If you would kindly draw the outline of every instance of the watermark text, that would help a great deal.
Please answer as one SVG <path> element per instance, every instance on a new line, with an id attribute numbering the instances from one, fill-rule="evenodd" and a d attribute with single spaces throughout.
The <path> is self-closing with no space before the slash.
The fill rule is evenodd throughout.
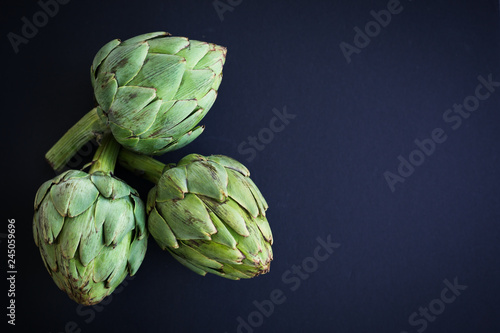
<path id="1" fill-rule="evenodd" d="M 15 219 L 8 219 L 7 254 L 7 276 L 8 288 L 7 295 L 9 300 L 7 310 L 7 319 L 8 324 L 15 326 L 16 316 L 16 276 L 17 272 L 16 263 L 16 248 L 15 225 Z"/>
<path id="2" fill-rule="evenodd" d="M 248 136 L 246 141 L 241 142 L 238 146 L 238 153 L 249 156 L 245 159 L 249 162 L 254 160 L 258 152 L 263 151 L 267 145 L 273 141 L 276 133 L 282 132 L 291 120 L 295 119 L 296 115 L 288 113 L 286 105 L 281 111 L 274 107 L 272 111 L 274 115 L 270 120 L 268 126 L 261 129 L 256 136 Z"/>

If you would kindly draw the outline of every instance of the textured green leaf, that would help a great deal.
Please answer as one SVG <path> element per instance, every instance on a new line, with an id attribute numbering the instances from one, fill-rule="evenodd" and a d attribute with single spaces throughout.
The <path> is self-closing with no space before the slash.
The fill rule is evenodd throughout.
<path id="1" fill-rule="evenodd" d="M 188 260 L 192 264 L 206 268 L 218 269 L 222 268 L 222 264 L 205 256 L 204 255 L 188 246 L 181 243 L 180 248 L 173 250 L 169 250 L 184 259 Z"/>
<path id="2" fill-rule="evenodd" d="M 144 63 L 141 69 L 129 85 L 154 88 L 156 89 L 158 98 L 165 100 L 171 100 L 175 95 L 181 83 L 186 66 L 185 60 L 181 57 L 175 55 L 161 54 L 149 54 L 146 58 Z"/>
<path id="3" fill-rule="evenodd" d="M 135 228 L 135 220 L 134 211 L 129 198 L 124 198 L 111 200 L 102 198 L 96 204 L 95 212 L 96 210 L 95 217 L 98 225 L 102 223 L 101 221 L 104 220 L 104 243 L 106 246 L 113 245 L 113 246 L 120 242 L 123 237 Z"/>
<path id="4" fill-rule="evenodd" d="M 207 272 L 218 276 L 233 280 L 239 280 L 239 278 L 234 277 L 225 273 L 224 274 L 223 268 L 222 268 L 218 270 L 213 269 L 209 268 L 205 268 Z M 227 265 L 226 263 L 225 265 Z"/>
<path id="5" fill-rule="evenodd" d="M 220 203 L 208 198 L 203 198 L 203 202 L 208 206 L 213 213 L 219 217 L 219 219 L 229 226 L 233 230 L 237 233 L 242 236 L 248 236 L 249 232 L 247 228 L 245 220 L 241 213 L 242 213 L 241 209 L 235 202 L 230 199 L 223 203 Z"/>
<path id="6" fill-rule="evenodd" d="M 111 123 L 110 121 L 109 126 L 115 138 L 120 144 L 126 148 L 130 149 L 134 149 L 138 144 L 139 142 L 139 138 L 137 137 L 133 137 L 133 133 L 128 129 L 122 128 L 124 127 L 119 126 L 112 122 Z"/>
<path id="7" fill-rule="evenodd" d="M 158 203 L 157 206 L 161 215 L 170 227 L 177 238 L 182 240 L 189 239 L 204 239 L 209 240 L 211 235 L 217 232 L 202 201 L 195 194 L 186 194 L 185 198 L 181 200 Z"/>
<path id="8" fill-rule="evenodd" d="M 139 238 L 134 239 L 130 247 L 130 250 L 128 258 L 128 269 L 131 276 L 135 275 L 142 263 L 144 259 L 147 249 L 147 245 L 148 239 L 147 234 L 141 239 L 137 239 Z"/>
<path id="9" fill-rule="evenodd" d="M 96 304 L 102 301 L 103 299 L 114 291 L 114 289 L 106 288 L 105 284 L 103 283 L 93 283 L 89 286 L 89 290 L 82 296 L 86 299 L 85 303 L 81 302 L 79 303 L 90 305 Z"/>
<path id="10" fill-rule="evenodd" d="M 249 187 L 252 192 L 259 207 L 260 213 L 261 215 L 265 216 L 265 212 L 268 208 L 268 205 L 266 201 L 258 188 L 255 184 L 251 179 L 252 178 L 246 178 L 246 180 L 249 185 Z"/>
<path id="11" fill-rule="evenodd" d="M 208 68 L 212 70 L 216 75 L 216 79 L 217 81 L 217 77 L 222 77 L 223 63 L 222 61 L 218 61 L 209 66 Z M 218 89 L 218 84 L 217 87 L 214 80 L 214 85 L 213 83 L 212 88 L 216 90 Z"/>
<path id="12" fill-rule="evenodd" d="M 225 61 L 226 55 L 226 48 L 219 46 L 215 46 L 214 44 L 210 44 L 210 51 L 201 59 L 200 60 L 193 69 L 204 69 L 212 66 L 217 63 L 221 63 L 223 65 Z M 215 72 L 218 74 L 221 72 Z"/>
<path id="13" fill-rule="evenodd" d="M 227 190 L 228 178 L 226 170 L 221 166 L 219 164 L 208 161 L 200 161 L 198 162 L 194 162 L 186 165 L 187 175 L 187 185 L 189 192 L 198 194 L 212 198 L 223 202 L 228 195 Z"/>
<path id="14" fill-rule="evenodd" d="M 168 130 L 168 134 L 169 133 L 176 138 L 178 138 L 185 133 L 191 130 L 199 123 L 202 118 L 203 113 L 204 109 L 198 109 L 198 110 L 192 113 L 185 119 L 173 127 Z"/>
<path id="15" fill-rule="evenodd" d="M 193 40 L 191 40 L 189 46 L 179 51 L 177 55 L 182 57 L 186 59 L 186 67 L 189 69 L 193 69 L 200 60 L 206 55 L 209 50 L 209 43 Z"/>
<path id="16" fill-rule="evenodd" d="M 177 53 L 184 48 L 190 45 L 190 43 L 188 39 L 184 37 L 166 37 L 164 38 L 160 38 L 147 41 L 151 49 L 149 49 L 151 53 L 172 54 L 172 55 Z"/>
<path id="17" fill-rule="evenodd" d="M 84 267 L 76 260 L 71 260 L 67 262 L 68 266 L 68 272 L 70 272 L 70 279 L 72 280 L 71 283 L 75 288 L 82 289 L 85 279 L 82 279 L 80 273 L 84 271 Z"/>
<path id="18" fill-rule="evenodd" d="M 259 208 L 256 202 L 253 194 L 249 187 L 249 185 L 246 181 L 246 177 L 245 177 L 238 172 L 231 169 L 227 169 L 228 179 L 228 192 L 229 196 L 241 206 L 246 209 L 249 214 L 255 217 L 259 215 Z"/>
<path id="19" fill-rule="evenodd" d="M 163 173 L 157 184 L 157 191 L 156 202 L 162 202 L 174 199 L 184 199 L 184 193 L 188 192 L 187 183 L 187 178 L 186 169 L 182 167 L 175 167 Z"/>
<path id="20" fill-rule="evenodd" d="M 91 261 L 94 260 L 101 251 L 104 245 L 104 241 L 103 236 L 102 229 L 95 229 L 95 220 L 91 223 L 87 223 L 84 230 L 82 232 L 82 236 L 80 240 L 79 253 L 79 258 L 83 266 L 88 266 Z"/>
<path id="21" fill-rule="evenodd" d="M 109 289 L 110 287 L 114 288 L 120 284 L 127 275 L 127 270 L 128 260 L 127 256 L 129 247 L 131 242 L 131 234 L 129 233 L 123 242 L 118 243 L 116 247 L 109 253 L 113 254 L 111 261 L 115 264 L 110 275 L 107 279 L 106 285 Z"/>
<path id="22" fill-rule="evenodd" d="M 110 198 L 113 190 L 112 186 L 113 180 L 113 178 L 108 175 L 105 174 L 100 172 L 95 172 L 97 173 L 92 174 L 90 178 L 93 183 L 96 187 L 102 196 L 106 198 Z"/>
<path id="23" fill-rule="evenodd" d="M 53 183 L 52 180 L 50 180 L 43 183 L 38 190 L 35 196 L 34 204 L 34 208 L 35 210 L 38 209 L 39 206 L 43 199 L 44 199 L 47 192 Z"/>
<path id="24" fill-rule="evenodd" d="M 35 210 L 33 218 L 32 226 L 33 236 L 35 243 L 38 248 L 39 245 L 39 236 L 38 228 L 39 212 L 36 210 Z"/>
<path id="25" fill-rule="evenodd" d="M 199 154 L 191 154 L 184 156 L 177 164 L 178 168 L 180 166 L 186 166 L 194 162 L 204 161 L 208 161 L 206 157 Z"/>
<path id="26" fill-rule="evenodd" d="M 148 221 L 148 229 L 150 233 L 156 241 L 160 247 L 164 250 L 168 248 L 168 247 L 177 248 L 179 247 L 175 236 L 165 220 L 163 218 L 158 212 L 154 206 L 149 214 Z"/>
<path id="27" fill-rule="evenodd" d="M 262 251 L 262 247 L 264 246 L 264 241 L 263 237 L 257 227 L 253 224 L 249 224 L 247 227 L 249 231 L 249 235 L 245 237 L 238 236 L 234 235 L 238 243 L 238 249 L 243 252 L 243 253 L 247 259 L 253 262 L 257 262 L 259 261 L 258 257 L 258 253 Z"/>
<path id="28" fill-rule="evenodd" d="M 71 178 L 71 177 L 75 172 L 75 170 L 69 170 L 67 171 L 62 173 L 53 178 L 52 181 L 54 184 L 58 184 L 62 181 L 67 180 L 65 179 Z"/>
<path id="29" fill-rule="evenodd" d="M 167 146 L 156 153 L 154 154 L 157 155 L 164 154 L 164 153 L 182 148 L 187 145 L 193 141 L 204 131 L 204 127 L 200 126 L 199 126 L 190 131 L 189 131 L 181 136 L 177 141 L 175 141 Z"/>
<path id="30" fill-rule="evenodd" d="M 68 170 L 67 172 L 63 173 L 64 177 L 63 176 L 63 180 L 75 179 L 82 178 L 86 178 L 90 175 L 89 174 L 83 171 L 79 170 Z M 57 183 L 59 183 L 58 181 Z"/>
<path id="31" fill-rule="evenodd" d="M 102 196 L 106 198 L 119 198 L 128 197 L 131 193 L 134 190 L 123 181 L 112 176 L 107 173 L 101 172 L 100 171 L 92 174 L 91 176 L 91 180 L 94 184 Z"/>
<path id="32" fill-rule="evenodd" d="M 109 54 L 112 50 L 116 48 L 120 43 L 121 42 L 117 39 L 111 41 L 106 44 L 99 50 L 95 56 L 93 61 L 91 71 L 96 72 L 98 68 L 98 67 L 102 62 Z"/>
<path id="33" fill-rule="evenodd" d="M 246 279 L 251 278 L 255 276 L 256 275 L 250 272 L 247 272 L 242 266 L 244 265 L 238 265 L 224 264 L 223 269 L 224 275 L 221 275 L 226 278 L 231 278 L 236 280 L 243 279 L 241 278 Z"/>
<path id="34" fill-rule="evenodd" d="M 147 106 L 152 101 L 156 98 L 156 89 L 132 86 L 119 87 L 108 114 L 109 120 L 114 123 L 122 127 L 133 130 L 134 124 L 128 123 L 127 119 L 127 115 L 132 112 L 138 112 Z"/>
<path id="35" fill-rule="evenodd" d="M 236 249 L 237 243 L 236 241 L 225 225 L 213 212 L 209 211 L 209 214 L 212 221 L 217 230 L 217 233 L 213 234 L 212 237 L 212 242 L 213 242 L 225 245 L 233 249 Z"/>
<path id="36" fill-rule="evenodd" d="M 74 258 L 81 239 L 82 235 L 85 231 L 89 230 L 88 224 L 94 223 L 93 216 L 93 209 L 88 209 L 83 213 L 75 217 L 70 218 L 66 218 L 62 230 L 61 230 L 59 238 L 61 254 L 64 258 L 69 259 Z"/>
<path id="37" fill-rule="evenodd" d="M 137 138 L 137 144 L 133 148 L 133 150 L 142 154 L 149 155 L 160 155 L 157 153 L 173 142 L 173 137 L 162 137 L 158 137 L 143 139 Z"/>
<path id="38" fill-rule="evenodd" d="M 119 112 L 113 114 L 112 121 L 117 124 L 123 127 L 128 129 L 132 132 L 132 136 L 139 136 L 150 129 L 153 124 L 155 124 L 157 114 L 160 107 L 162 103 L 161 100 L 156 100 L 147 105 L 143 109 L 128 108 L 124 108 Z"/>
<path id="39" fill-rule="evenodd" d="M 216 75 L 212 85 L 212 89 L 216 90 L 216 92 L 219 88 L 222 81 L 223 76 L 222 72 L 221 74 Z"/>
<path id="40" fill-rule="evenodd" d="M 57 248 L 55 252 L 56 260 L 58 267 L 58 273 L 62 274 L 66 279 L 67 287 L 68 288 L 72 288 L 73 270 L 71 270 L 70 264 L 70 260 L 64 256 L 64 252 L 59 248 Z"/>
<path id="41" fill-rule="evenodd" d="M 127 275 L 127 261 L 123 260 L 120 261 L 120 266 L 115 269 L 112 274 L 108 279 L 108 280 L 105 285 L 106 287 L 111 289 L 113 290 L 121 284 L 126 277 Z"/>
<path id="42" fill-rule="evenodd" d="M 205 116 L 213 105 L 217 97 L 217 93 L 216 90 L 212 89 L 207 92 L 207 94 L 200 99 L 199 99 L 198 103 L 199 105 L 203 110 L 201 117 L 202 118 Z"/>
<path id="43" fill-rule="evenodd" d="M 187 260 L 177 255 L 172 251 L 169 251 L 173 257 L 183 265 L 190 269 L 196 273 L 200 275 L 205 276 L 207 272 L 202 267 L 195 265 L 191 263 Z"/>
<path id="44" fill-rule="evenodd" d="M 265 216 L 259 216 L 255 218 L 254 217 L 254 221 L 258 227 L 262 234 L 265 239 L 272 244 L 273 242 L 273 238 L 272 234 L 271 229 L 267 220 Z"/>
<path id="45" fill-rule="evenodd" d="M 183 76 L 182 81 L 176 95 L 173 98 L 181 100 L 184 99 L 198 99 L 206 95 L 211 88 L 213 83 L 215 79 L 215 74 L 209 69 L 205 69 L 201 70 L 186 70 Z"/>
<path id="46" fill-rule="evenodd" d="M 157 190 L 157 186 L 154 186 L 148 193 L 146 207 L 146 213 L 149 214 L 151 210 L 155 207 L 156 202 Z"/>
<path id="47" fill-rule="evenodd" d="M 51 187 L 50 193 L 52 202 L 59 213 L 63 216 L 77 216 L 89 208 L 96 200 L 99 194 L 93 183 L 88 179 L 81 178 L 83 179 L 71 179 L 60 183 Z"/>
<path id="48" fill-rule="evenodd" d="M 52 203 L 52 201 L 47 199 L 43 201 L 39 208 L 37 216 L 38 218 L 34 221 L 38 229 L 39 237 L 42 237 L 43 241 L 49 244 L 52 244 L 59 234 L 63 226 L 64 222 L 64 217 L 59 214 Z"/>
<path id="49" fill-rule="evenodd" d="M 123 43 L 114 49 L 106 58 L 102 63 L 99 69 L 99 76 L 102 73 L 115 73 L 117 82 L 119 86 L 123 86 L 130 82 L 137 74 L 140 70 L 147 56 L 149 47 L 147 43 L 143 42 L 144 43 L 136 43 L 127 45 L 123 45 Z"/>
<path id="50" fill-rule="evenodd" d="M 96 110 L 96 112 L 99 118 L 103 123 L 103 124 L 108 125 L 108 122 L 107 113 L 104 112 L 100 105 L 95 108 Z M 107 109 L 106 111 L 107 112 Z"/>
<path id="51" fill-rule="evenodd" d="M 51 274 L 52 277 L 54 281 L 59 288 L 60 289 L 64 291 L 68 288 L 64 287 L 68 284 L 65 278 L 61 274 L 55 273 L 57 274 Z"/>
<path id="52" fill-rule="evenodd" d="M 115 269 L 122 254 L 120 251 L 123 248 L 120 246 L 114 247 L 104 246 L 101 251 L 99 256 L 94 260 L 94 274 L 93 278 L 94 282 L 105 282 Z"/>
<path id="53" fill-rule="evenodd" d="M 242 164 L 236 160 L 232 158 L 222 155 L 212 155 L 208 157 L 208 159 L 221 165 L 227 168 L 237 171 L 243 175 L 249 177 L 250 173 L 248 169 Z"/>
<path id="54" fill-rule="evenodd" d="M 192 240 L 187 240 L 182 242 L 187 246 L 188 246 L 210 259 L 215 260 L 221 263 L 232 263 L 236 264 L 241 262 L 245 257 L 238 249 L 233 249 L 221 244 L 216 243 L 212 241 Z"/>
<path id="55" fill-rule="evenodd" d="M 126 45 L 138 43 L 145 41 L 147 41 L 151 39 L 160 37 L 165 36 L 165 37 L 171 35 L 167 32 L 160 31 L 156 32 L 155 32 L 143 34 L 136 36 L 126 40 L 122 43 L 122 45 Z"/>
<path id="56" fill-rule="evenodd" d="M 262 242 L 263 246 L 261 246 L 262 252 L 259 253 L 259 256 L 261 261 L 264 265 L 268 265 L 273 259 L 273 254 L 271 244 L 268 242 Z"/>
<path id="57" fill-rule="evenodd" d="M 146 216 L 145 207 L 143 201 L 137 196 L 133 195 L 131 197 L 134 203 L 134 209 L 135 227 L 136 237 L 137 239 L 141 239 L 145 237 L 147 237 L 146 220 Z"/>
<path id="58" fill-rule="evenodd" d="M 173 135 L 171 129 L 175 127 L 191 115 L 196 108 L 197 104 L 195 100 L 182 100 L 180 101 L 176 101 L 173 105 L 171 101 L 169 102 L 163 103 L 162 108 L 159 113 L 157 120 L 154 126 L 146 133 L 144 135 L 156 136 L 161 135 Z M 165 108 L 170 107 L 167 109 Z"/>
<path id="59" fill-rule="evenodd" d="M 58 268 L 56 256 L 56 245 L 48 244 L 42 241 L 39 241 L 39 248 L 43 259 L 47 269 L 49 270 L 49 273 L 57 271 Z"/>
<path id="60" fill-rule="evenodd" d="M 98 75 L 94 85 L 94 94 L 97 101 L 104 112 L 107 113 L 113 102 L 118 89 L 118 84 L 114 73 L 104 73 L 99 75 Z"/>
<path id="61" fill-rule="evenodd" d="M 236 271 L 239 271 L 238 276 L 242 276 L 242 278 L 252 278 L 260 274 L 261 273 L 259 268 L 255 266 L 250 264 L 234 265 L 226 264 L 224 268 L 225 269 L 229 270 L 229 266 L 230 267 Z M 232 273 L 235 274 L 237 273 Z"/>

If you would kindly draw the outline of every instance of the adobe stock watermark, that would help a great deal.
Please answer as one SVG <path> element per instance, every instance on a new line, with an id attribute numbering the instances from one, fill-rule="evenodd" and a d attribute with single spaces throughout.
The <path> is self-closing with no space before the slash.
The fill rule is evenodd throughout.
<path id="1" fill-rule="evenodd" d="M 324 262 L 329 259 L 336 249 L 340 247 L 340 244 L 332 242 L 331 235 L 327 235 L 326 240 L 320 237 L 316 238 L 317 244 L 312 255 L 304 258 L 299 265 L 293 265 L 282 274 L 281 281 L 287 288 L 289 292 L 296 292 L 300 287 L 302 282 L 310 278 L 312 274 L 318 270 L 320 263 Z M 265 320 L 271 317 L 274 312 L 276 306 L 283 304 L 287 301 L 285 288 L 276 288 L 271 291 L 268 298 L 261 301 L 254 300 L 252 303 L 256 309 L 245 316 L 238 316 L 236 319 L 237 322 L 236 333 L 252 333 L 264 324 Z"/>
<path id="2" fill-rule="evenodd" d="M 404 8 L 399 0 L 389 0 L 385 9 L 379 10 L 380 11 L 371 10 L 370 13 L 373 19 L 367 22 L 364 26 L 364 30 L 357 26 L 356 25 L 353 29 L 355 33 L 352 44 L 342 41 L 339 46 L 348 64 L 350 64 L 352 60 L 351 58 L 354 53 L 358 54 L 370 44 L 372 38 L 376 38 L 381 33 L 382 29 L 387 27 L 391 22 L 393 16 L 401 13 Z"/>
<path id="3" fill-rule="evenodd" d="M 26 44 L 38 34 L 39 30 L 47 25 L 50 19 L 54 17 L 58 14 L 60 5 L 68 4 L 71 0 L 39 0 L 37 3 L 40 8 L 40 10 L 34 13 L 30 20 L 25 15 L 21 19 L 22 24 L 19 35 L 13 32 L 8 32 L 7 37 L 15 53 L 18 54 L 20 45 Z"/>
<path id="4" fill-rule="evenodd" d="M 103 311 L 106 305 L 109 305 L 117 294 L 120 294 L 129 283 L 129 281 L 133 280 L 136 276 L 127 276 L 124 280 L 115 290 L 112 294 L 108 296 L 102 301 L 98 304 L 90 306 L 78 305 L 76 309 L 76 312 L 79 317 L 84 318 L 83 321 L 86 325 L 92 323 L 95 319 L 97 314 Z M 83 332 L 80 324 L 76 321 L 69 321 L 64 325 L 64 330 L 56 333 L 79 333 Z"/>
<path id="5" fill-rule="evenodd" d="M 243 1 L 244 0 L 213 0 L 212 4 L 221 22 L 224 21 L 224 13 L 228 11 L 233 13 L 234 8 L 240 5 Z"/>
<path id="6" fill-rule="evenodd" d="M 417 333 L 423 333 L 427 328 L 430 323 L 435 322 L 438 316 L 442 314 L 445 310 L 447 305 L 452 304 L 462 292 L 468 288 L 466 285 L 462 285 L 458 283 L 458 278 L 455 277 L 452 284 L 447 278 L 443 282 L 446 287 L 442 289 L 439 297 L 430 301 L 427 307 L 419 307 L 418 311 L 413 312 L 408 318 L 409 325 L 415 328 Z M 409 331 L 401 331 L 401 333 L 409 333 Z"/>
<path id="7" fill-rule="evenodd" d="M 94 152 L 95 147 L 99 146 L 98 140 L 100 140 L 100 137 L 95 137 L 97 138 L 87 142 L 65 165 L 59 172 L 54 170 L 57 175 L 71 169 L 75 169 L 80 166 L 86 157 L 91 156 Z M 91 160 L 86 161 L 91 163 Z"/>
<path id="8" fill-rule="evenodd" d="M 389 188 L 393 194 L 396 190 L 396 184 L 403 183 L 415 172 L 416 168 L 422 166 L 428 156 L 429 157 L 435 152 L 437 145 L 444 143 L 447 140 L 448 136 L 443 128 L 439 127 L 432 130 L 428 138 L 416 139 L 414 141 L 416 148 L 405 157 L 400 155 L 396 158 L 399 162 L 396 173 L 387 170 L 382 174 Z M 486 78 L 480 74 L 476 79 L 480 82 L 476 87 L 473 94 L 465 97 L 461 104 L 454 104 L 452 108 L 445 110 L 442 115 L 443 121 L 454 131 L 458 130 L 461 126 L 464 120 L 468 119 L 472 113 L 478 110 L 481 103 L 490 98 L 491 94 L 495 92 L 495 88 L 500 87 L 500 82 L 493 81 L 492 74 L 489 74 Z"/>
<path id="9" fill-rule="evenodd" d="M 278 108 L 273 108 L 272 111 L 275 116 L 270 119 L 268 126 L 261 129 L 256 136 L 248 136 L 246 141 L 241 142 L 238 146 L 238 153 L 242 155 L 248 155 L 246 161 L 250 162 L 254 160 L 258 152 L 263 151 L 267 145 L 273 141 L 276 133 L 282 132 L 291 120 L 295 119 L 296 115 L 288 113 L 286 105 L 281 112 Z"/>

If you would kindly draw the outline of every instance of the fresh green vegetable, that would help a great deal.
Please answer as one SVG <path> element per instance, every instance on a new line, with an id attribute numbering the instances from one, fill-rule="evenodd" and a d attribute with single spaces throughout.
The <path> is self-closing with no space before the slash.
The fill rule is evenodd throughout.
<path id="1" fill-rule="evenodd" d="M 222 78 L 222 71 L 226 56 L 226 48 L 214 44 L 193 40 L 183 37 L 174 37 L 165 32 L 155 32 L 134 37 L 123 42 L 117 39 L 110 42 L 101 48 L 94 58 L 91 68 L 91 80 L 98 106 L 81 119 L 47 154 L 46 159 L 57 171 L 90 139 L 110 130 L 118 142 L 126 148 L 142 154 L 157 155 L 178 149 L 188 144 L 201 134 L 204 128 L 197 125 L 207 113 L 215 101 Z"/>
<path id="2" fill-rule="evenodd" d="M 137 155 L 123 149 L 118 160 L 121 165 L 142 175 L 157 184 L 149 193 L 147 207 L 149 231 L 161 248 L 168 251 L 180 262 L 197 273 L 204 275 L 208 272 L 232 279 L 249 278 L 268 272 L 273 255 L 271 247 L 273 240 L 271 230 L 265 215 L 268 205 L 258 188 L 250 178 L 250 174 L 247 168 L 235 160 L 222 155 L 204 156 L 192 154 L 181 159 L 177 165 L 165 165 L 150 157 Z"/>
<path id="3" fill-rule="evenodd" d="M 57 286 L 68 294 L 70 298 L 79 303 L 89 305 L 98 303 L 114 291 L 127 275 L 135 275 L 142 262 L 146 252 L 148 235 L 144 205 L 137 192 L 123 181 L 117 178 L 112 174 L 120 147 L 110 134 L 103 139 L 102 144 L 97 151 L 89 173 L 75 170 L 69 170 L 43 184 L 37 192 L 34 205 L 33 233 L 35 242 L 38 247 L 45 265 Z"/>

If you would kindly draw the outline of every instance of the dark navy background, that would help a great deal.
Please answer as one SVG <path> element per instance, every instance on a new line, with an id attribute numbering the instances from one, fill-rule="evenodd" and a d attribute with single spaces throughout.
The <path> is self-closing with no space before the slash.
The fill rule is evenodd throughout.
<path id="1" fill-rule="evenodd" d="M 440 332 L 500 332 L 500 256 L 499 86 L 455 131 L 442 117 L 447 110 L 475 93 L 479 75 L 500 82 L 499 15 L 498 1 L 401 0 L 402 11 L 347 62 L 338 44 L 354 44 L 355 26 L 363 29 L 373 18 L 370 12 L 386 9 L 388 1 L 218 1 L 231 7 L 220 16 L 211 1 L 72 1 L 59 7 L 59 12 L 15 53 L 7 37 L 9 31 L 20 35 L 24 16 L 29 20 L 42 8 L 34 0 L 1 5 L 3 163 L 2 214 L 4 235 L 8 218 L 15 218 L 17 243 L 16 326 L 8 329 L 22 332 L 238 332 L 239 318 L 249 324 L 239 332 Z M 56 175 L 44 161 L 44 154 L 73 123 L 94 106 L 88 70 L 94 55 L 107 41 L 159 30 L 227 46 L 228 53 L 218 99 L 203 121 L 207 129 L 196 141 L 182 150 L 159 157 L 163 162 L 175 162 L 188 153 L 230 155 L 247 165 L 269 204 L 268 216 L 274 235 L 274 260 L 269 274 L 250 280 L 232 281 L 213 276 L 199 277 L 160 250 L 152 238 L 143 264 L 136 277 L 100 305 L 82 309 L 55 286 L 44 267 L 32 237 L 32 201 L 40 184 Z M 399 155 L 406 159 L 417 147 L 413 141 L 428 139 L 435 128 L 442 128 L 447 138 L 392 193 L 383 172 L 398 173 Z M 266 129 L 277 111 L 296 115 L 252 160 L 239 146 Z M 313 258 L 319 239 L 328 240 L 341 245 L 322 263 Z M 271 315 L 258 314 L 254 301 L 263 302 L 276 290 L 283 292 Z M 115 173 L 138 189 L 144 199 L 151 185 L 118 167 Z M 453 285 L 455 279 L 465 290 L 448 305 L 439 300 L 447 281 Z M 7 312 L 7 286 L 3 278 L 1 308 Z M 6 239 L 1 237 L 2 270 L 6 270 Z M 417 313 L 431 304 L 439 315 Z M 292 273 L 304 263 L 309 273 Z M 82 152 L 82 165 L 92 156 Z M 443 291 L 447 299 L 455 295 L 450 291 Z"/>

